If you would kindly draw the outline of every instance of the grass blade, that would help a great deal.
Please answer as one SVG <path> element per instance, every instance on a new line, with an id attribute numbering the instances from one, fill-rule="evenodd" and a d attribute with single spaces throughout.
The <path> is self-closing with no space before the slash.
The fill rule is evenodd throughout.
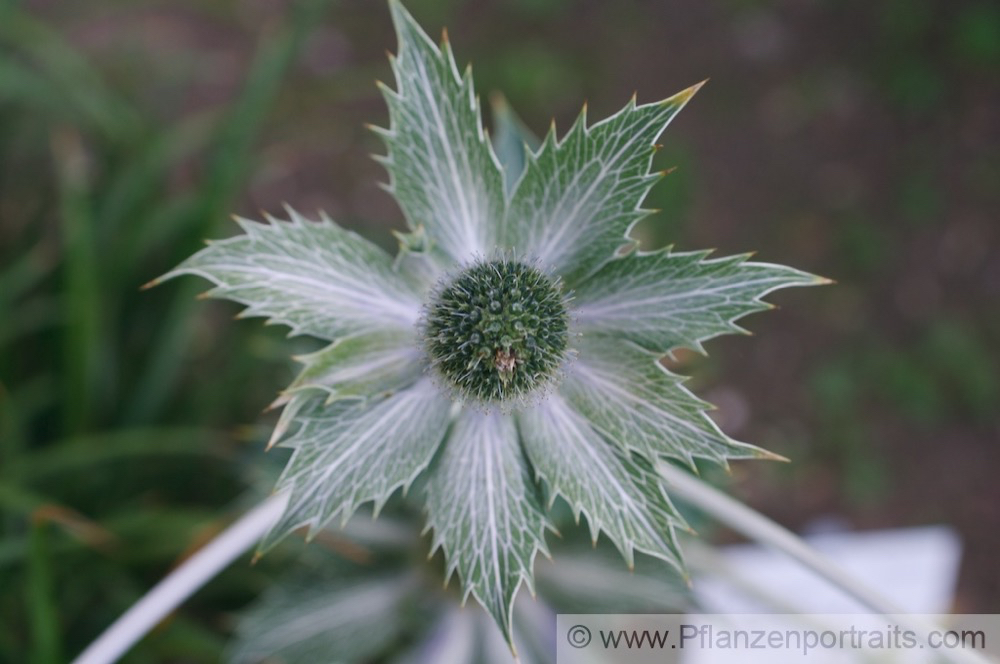
<path id="1" fill-rule="evenodd" d="M 80 136 L 70 129 L 53 134 L 52 148 L 58 179 L 64 255 L 64 275 L 63 294 L 66 317 L 64 333 L 64 363 L 65 371 L 63 404 L 65 408 L 65 430 L 69 433 L 78 433 L 86 429 L 94 413 L 93 407 L 97 386 L 97 373 L 100 367 L 101 325 L 101 297 L 97 269 L 96 245 L 88 191 L 86 158 Z"/>
<path id="2" fill-rule="evenodd" d="M 199 206 L 194 213 L 198 222 L 187 246 L 178 247 L 181 255 L 187 255 L 198 248 L 195 243 L 213 235 L 223 219 L 227 219 L 230 206 L 252 163 L 251 154 L 257 135 L 280 90 L 285 75 L 311 30 L 319 24 L 319 17 L 330 0 L 302 0 L 295 5 L 290 23 L 274 38 L 262 47 L 250 71 L 243 93 L 223 122 L 224 131 L 215 153 Z M 149 344 L 155 353 L 141 378 L 125 413 L 125 420 L 130 423 L 148 421 L 164 404 L 176 383 L 181 365 L 176 359 L 183 355 L 194 329 L 190 323 L 195 295 L 204 287 L 198 283 L 185 283 L 178 288 L 158 334 Z"/>
<path id="3" fill-rule="evenodd" d="M 62 104 L 68 104 L 84 117 L 89 124 L 113 141 L 130 138 L 141 130 L 142 124 L 138 115 L 125 101 L 108 90 L 98 72 L 55 31 L 9 3 L 0 3 L 0 42 L 27 56 L 40 70 L 43 79 L 50 81 L 53 88 L 59 95 Z M 22 85 L 29 84 L 38 100 L 50 105 L 48 98 L 52 93 L 42 85 L 22 80 Z"/>
<path id="4" fill-rule="evenodd" d="M 48 524 L 41 520 L 36 519 L 32 526 L 30 541 L 30 555 L 28 559 L 27 590 L 27 606 L 32 645 L 30 661 L 34 664 L 57 664 L 64 661 L 60 654 L 60 629 L 53 582 L 51 560 L 49 554 L 49 541 Z"/>

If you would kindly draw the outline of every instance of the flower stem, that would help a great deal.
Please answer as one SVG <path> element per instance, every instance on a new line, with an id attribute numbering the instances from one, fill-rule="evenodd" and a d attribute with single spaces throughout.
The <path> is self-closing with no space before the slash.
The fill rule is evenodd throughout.
<path id="1" fill-rule="evenodd" d="M 687 472 L 669 463 L 661 461 L 656 464 L 657 471 L 668 484 L 671 494 L 684 500 L 756 542 L 779 550 L 829 582 L 874 612 L 893 619 L 898 623 L 921 634 L 927 634 L 936 627 L 921 616 L 908 614 L 894 603 L 844 571 L 832 561 L 812 548 L 796 535 L 765 516 Z M 973 650 L 954 650 L 943 654 L 947 660 L 967 664 L 989 664 L 989 660 Z"/>
<path id="2" fill-rule="evenodd" d="M 670 486 L 671 494 L 683 499 L 721 521 L 733 529 L 759 543 L 768 545 L 784 553 L 829 581 L 873 611 L 887 616 L 904 612 L 889 600 L 861 583 L 838 567 L 830 560 L 809 546 L 798 536 L 756 511 L 696 477 L 669 463 L 659 462 L 656 469 Z"/>
<path id="3" fill-rule="evenodd" d="M 188 597 L 256 543 L 280 517 L 288 500 L 287 493 L 272 496 L 239 519 L 208 544 L 175 569 L 128 610 L 76 658 L 72 664 L 110 664 L 116 660 Z"/>

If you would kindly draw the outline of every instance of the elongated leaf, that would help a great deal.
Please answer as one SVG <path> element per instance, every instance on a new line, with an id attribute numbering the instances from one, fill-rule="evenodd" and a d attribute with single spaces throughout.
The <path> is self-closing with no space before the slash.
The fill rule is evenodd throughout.
<path id="1" fill-rule="evenodd" d="M 650 350 L 664 353 L 682 347 L 703 351 L 702 342 L 719 335 L 744 331 L 734 322 L 745 315 L 773 307 L 760 299 L 765 295 L 779 288 L 825 284 L 830 281 L 784 266 L 747 261 L 746 255 L 712 259 L 707 258 L 709 252 L 672 253 L 668 250 L 647 253 L 641 252 L 613 260 L 592 278 L 577 286 L 574 293 L 577 319 L 583 333 L 599 332 L 635 342 Z"/>
<path id="2" fill-rule="evenodd" d="M 483 611 L 475 611 L 472 615 L 477 627 L 475 641 L 478 650 L 473 657 L 467 661 L 471 664 L 511 664 L 513 659 L 513 664 L 552 664 L 555 651 L 555 631 L 556 617 L 554 613 L 542 600 L 521 595 L 515 600 L 513 609 L 512 646 L 510 640 L 506 642 L 487 613 Z M 512 659 L 512 650 L 516 657 Z"/>
<path id="3" fill-rule="evenodd" d="M 416 289 L 423 293 L 429 293 L 444 275 L 449 264 L 448 256 L 438 247 L 434 247 L 423 226 L 419 226 L 416 230 L 406 233 L 394 232 L 399 242 L 399 249 L 394 261 L 394 266 L 401 277 L 413 283 Z"/>
<path id="4" fill-rule="evenodd" d="M 673 530 L 675 526 L 684 526 L 683 520 L 670 503 L 660 482 L 644 460 L 634 459 L 614 443 L 604 440 L 591 426 L 586 419 L 567 404 L 562 396 L 555 393 L 536 406 L 519 414 L 518 421 L 523 444 L 538 478 L 545 481 L 553 495 L 562 497 L 571 505 L 578 519 L 581 511 L 587 520 L 594 542 L 603 531 L 620 551 L 630 568 L 634 566 L 634 548 L 655 556 L 680 567 L 680 557 Z"/>
<path id="5" fill-rule="evenodd" d="M 341 338 L 319 351 L 295 358 L 305 365 L 301 372 L 276 405 L 286 402 L 294 394 L 309 390 L 323 390 L 328 396 L 328 402 L 343 398 L 363 398 L 384 396 L 386 392 L 411 384 L 421 375 L 421 354 L 414 330 L 390 330 L 383 332 Z"/>
<path id="6" fill-rule="evenodd" d="M 396 0 L 391 0 L 390 6 L 399 41 L 399 52 L 392 62 L 398 89 L 382 88 L 390 113 L 390 128 L 375 130 L 384 138 L 389 154 L 381 160 L 390 174 L 389 189 L 399 204 L 412 228 L 425 227 L 431 239 L 456 262 L 463 263 L 478 255 L 488 254 L 496 245 L 494 230 L 503 215 L 504 200 L 501 170 L 483 130 L 479 104 L 474 92 L 470 69 L 460 75 L 447 40 L 438 48 Z"/>
<path id="7" fill-rule="evenodd" d="M 394 271 L 391 257 L 382 250 L 354 233 L 342 229 L 325 216 L 317 223 L 308 221 L 290 209 L 291 223 L 281 222 L 269 217 L 267 224 L 238 219 L 246 234 L 214 242 L 153 283 L 185 274 L 202 276 L 216 284 L 208 296 L 229 299 L 247 305 L 242 317 L 262 316 L 291 328 L 291 334 L 307 334 L 331 340 L 343 335 L 374 332 L 387 329 L 412 330 L 419 316 L 421 301 L 415 290 Z"/>
<path id="8" fill-rule="evenodd" d="M 543 533 L 547 521 L 519 446 L 515 424 L 512 417 L 498 413 L 485 414 L 474 410 L 465 410 L 456 422 L 429 480 L 427 497 L 428 527 L 434 530 L 432 549 L 443 548 L 446 557 L 448 577 L 458 570 L 465 599 L 471 592 L 511 640 L 511 602 L 523 580 L 531 587 L 533 559 L 537 550 L 546 551 Z"/>
<path id="9" fill-rule="evenodd" d="M 390 330 L 385 332 L 343 337 L 320 351 L 296 358 L 306 365 L 296 379 L 271 406 L 285 406 L 269 440 L 268 449 L 284 435 L 303 409 L 315 401 L 317 391 L 326 395 L 325 403 L 329 404 L 339 399 L 354 399 L 383 398 L 416 382 L 424 369 L 414 330 Z"/>
<path id="10" fill-rule="evenodd" d="M 628 242 L 626 235 L 629 228 L 648 213 L 639 207 L 647 193 L 661 175 L 649 173 L 656 139 L 700 86 L 694 86 L 662 102 L 637 106 L 634 98 L 618 113 L 592 126 L 587 126 L 586 107 L 563 140 L 558 140 L 553 126 L 537 153 L 529 154 L 525 172 L 515 190 L 504 222 L 503 243 L 536 258 L 562 276 L 571 287 L 597 270 Z"/>
<path id="11" fill-rule="evenodd" d="M 281 445 L 293 448 L 294 452 L 278 482 L 277 489 L 292 492 L 284 514 L 261 544 L 261 549 L 267 549 L 291 530 L 308 524 L 311 535 L 338 515 L 345 521 L 361 503 L 375 501 L 376 512 L 396 489 L 407 487 L 430 462 L 445 432 L 451 404 L 426 377 L 409 388 L 385 398 L 365 401 L 343 400 L 327 405 L 324 393 L 298 405 L 295 421 L 298 426 Z"/>
<path id="12" fill-rule="evenodd" d="M 30 537 L 30 554 L 27 558 L 26 588 L 28 616 L 31 635 L 32 662 L 54 663 L 63 659 L 61 652 L 63 648 L 59 620 L 59 609 L 56 599 L 55 568 L 54 561 L 49 548 L 50 526 L 44 521 L 38 518 L 32 525 Z"/>
<path id="13" fill-rule="evenodd" d="M 477 613 L 454 606 L 447 606 L 435 624 L 431 626 L 425 638 L 415 644 L 411 652 L 400 658 L 400 664 L 439 664 L 445 662 L 475 662 Z"/>
<path id="14" fill-rule="evenodd" d="M 637 452 L 652 461 L 662 457 L 675 458 L 692 466 L 695 457 L 725 463 L 726 458 L 756 458 L 772 456 L 756 447 L 734 441 L 724 434 L 704 412 L 711 406 L 697 398 L 683 386 L 683 378 L 667 371 L 659 361 L 659 356 L 630 343 L 597 336 L 586 336 L 579 341 L 579 357 L 570 365 L 560 391 L 567 401 L 597 429 L 623 448 Z"/>
<path id="15" fill-rule="evenodd" d="M 543 597 L 561 613 L 674 613 L 693 607 L 689 586 L 675 567 L 655 558 L 639 556 L 633 569 L 625 570 L 613 550 L 599 546 L 594 549 L 560 548 L 551 561 L 539 561 L 535 575 L 539 596 Z"/>
<path id="16" fill-rule="evenodd" d="M 528 664 L 551 664 L 555 648 L 552 638 L 555 632 L 555 614 L 542 601 L 527 598 L 522 594 L 514 604 L 514 638 L 518 659 L 514 660 L 510 646 L 503 638 L 489 614 L 478 608 L 445 607 L 441 615 L 422 640 L 406 655 L 398 659 L 399 664 Z"/>
<path id="17" fill-rule="evenodd" d="M 241 620 L 227 660 L 236 664 L 255 664 L 265 661 L 300 662 L 322 662 L 326 664 L 348 664 L 369 659 L 384 649 L 407 628 L 402 605 L 420 580 L 416 573 L 384 572 L 359 576 L 364 570 L 357 570 L 349 581 L 347 577 L 330 579 L 310 578 L 279 582 Z"/>
<path id="18" fill-rule="evenodd" d="M 490 96 L 491 107 L 494 123 L 493 148 L 503 169 L 505 189 L 505 193 L 509 195 L 525 169 L 528 153 L 533 152 L 539 147 L 540 141 L 527 127 L 510 106 L 505 98 L 500 93 L 495 93 Z"/>

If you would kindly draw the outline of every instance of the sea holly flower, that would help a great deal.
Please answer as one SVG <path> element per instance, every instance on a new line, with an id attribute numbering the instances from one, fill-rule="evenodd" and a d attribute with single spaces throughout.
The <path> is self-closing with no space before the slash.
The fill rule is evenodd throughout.
<path id="1" fill-rule="evenodd" d="M 639 105 L 634 98 L 612 117 L 590 125 L 584 111 L 561 139 L 553 128 L 537 148 L 511 149 L 509 138 L 494 148 L 485 133 L 469 69 L 460 75 L 447 40 L 436 46 L 397 1 L 389 1 L 400 47 L 392 61 L 396 88 L 381 87 L 389 107 L 390 127 L 374 129 L 387 144 L 388 186 L 410 225 L 395 258 L 325 217 L 312 222 L 290 209 L 288 221 L 238 221 L 246 233 L 208 246 L 162 278 L 195 273 L 215 283 L 210 295 L 244 303 L 246 316 L 260 316 L 331 343 L 302 360 L 303 371 L 278 401 L 284 408 L 272 440 L 294 451 L 276 487 L 290 496 L 285 513 L 261 546 L 266 548 L 300 526 L 314 534 L 337 517 L 345 522 L 363 503 L 373 503 L 376 513 L 391 495 L 421 479 L 433 549 L 444 549 L 449 577 L 457 571 L 466 599 L 472 593 L 510 638 L 512 602 L 522 581 L 531 587 L 534 554 L 547 551 L 548 508 L 560 497 L 585 520 L 595 541 L 602 532 L 631 566 L 636 550 L 682 566 L 674 530 L 684 525 L 653 468 L 663 458 L 693 466 L 694 460 L 766 457 L 768 452 L 728 438 L 706 415 L 707 404 L 690 393 L 659 359 L 681 348 L 701 350 L 704 340 L 740 330 L 734 320 L 767 307 L 760 297 L 777 288 L 818 284 L 820 279 L 791 268 L 749 261 L 746 256 L 713 259 L 705 252 L 639 251 L 627 232 L 646 212 L 640 203 L 661 175 L 649 172 L 657 138 L 700 86 L 657 103 Z"/>

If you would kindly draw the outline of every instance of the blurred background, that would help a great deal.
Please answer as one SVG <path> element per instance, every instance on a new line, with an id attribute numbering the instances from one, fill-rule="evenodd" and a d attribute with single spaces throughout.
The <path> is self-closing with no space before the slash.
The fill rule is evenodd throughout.
<path id="1" fill-rule="evenodd" d="M 834 278 L 836 286 L 775 294 L 780 311 L 747 319 L 755 338 L 727 337 L 709 343 L 710 358 L 682 357 L 695 392 L 719 405 L 718 420 L 729 434 L 786 455 L 792 464 L 739 463 L 718 481 L 762 511 L 798 531 L 821 520 L 855 530 L 949 523 L 966 545 L 955 611 L 1000 613 L 1000 305 L 1000 4 L 986 0 L 704 0 L 411 0 L 406 4 L 432 35 L 446 25 L 461 65 L 472 60 L 479 92 L 503 91 L 531 129 L 567 128 L 586 99 L 592 121 L 616 111 L 637 90 L 640 101 L 656 101 L 706 78 L 712 79 L 666 132 L 656 166 L 676 169 L 652 194 L 648 205 L 663 210 L 635 230 L 646 246 L 744 252 Z M 0 661 L 61 662 L 76 653 L 176 563 L 226 525 L 267 466 L 261 451 L 274 415 L 260 413 L 295 373 L 289 355 L 315 346 L 253 321 L 233 322 L 237 306 L 193 299 L 206 285 L 190 278 L 143 292 L 138 289 L 200 247 L 203 239 L 234 234 L 230 214 L 280 213 L 286 201 L 307 215 L 318 209 L 391 250 L 402 213 L 377 184 L 387 176 L 367 155 L 383 148 L 363 123 L 388 123 L 374 80 L 392 81 L 385 53 L 396 48 L 386 5 L 368 0 L 0 1 Z M 253 567 L 237 563 L 134 651 L 129 661 L 216 661 L 236 612 L 265 588 L 270 574 L 295 560 L 278 552 Z M 707 538 L 730 543 L 734 535 L 709 529 Z"/>

